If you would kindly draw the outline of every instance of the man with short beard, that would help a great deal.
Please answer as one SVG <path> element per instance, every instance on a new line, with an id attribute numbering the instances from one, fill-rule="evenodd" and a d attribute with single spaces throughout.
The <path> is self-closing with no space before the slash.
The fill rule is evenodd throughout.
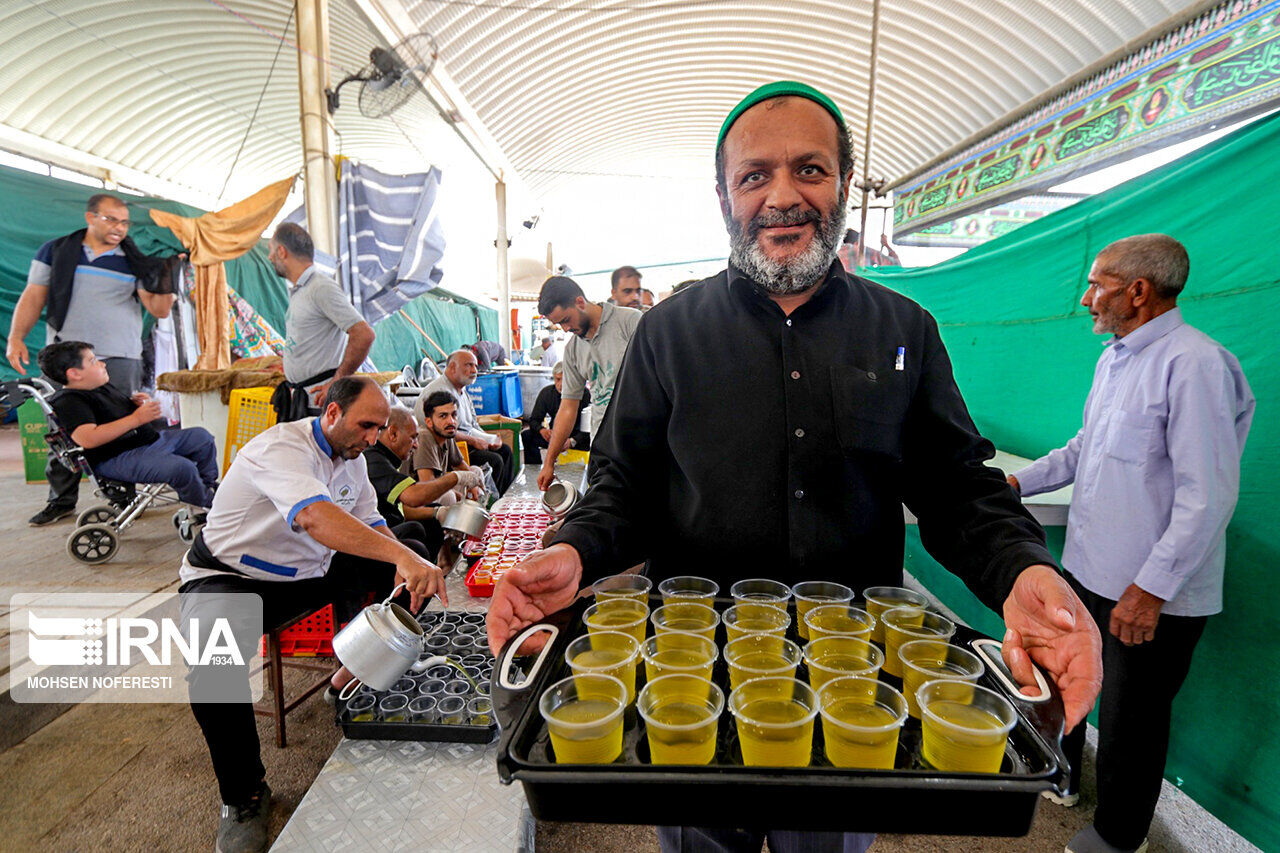
<path id="1" fill-rule="evenodd" d="M 608 415 L 593 442 L 591 484 L 549 547 L 502 576 L 486 620 L 491 647 L 499 650 L 524 627 L 570 605 L 583 585 L 642 561 L 653 582 L 695 570 L 727 590 L 738 579 L 764 576 L 788 583 L 830 579 L 854 588 L 903 584 L 904 503 L 916 514 L 927 549 L 1006 620 L 1005 659 L 1021 684 L 1033 683 L 1032 658 L 1051 673 L 1062 692 L 1068 728 L 1080 723 L 1094 703 L 1101 679 L 1100 637 L 1086 610 L 1053 565 L 1041 531 L 998 470 L 985 466 L 995 448 L 978 434 L 958 391 L 935 320 L 917 304 L 879 285 L 847 275 L 836 259 L 853 172 L 851 145 L 841 112 L 827 96 L 804 84 L 780 81 L 752 92 L 728 115 L 717 144 L 717 188 L 732 247 L 728 270 L 659 302 L 639 323 L 617 381 Z M 664 850 L 759 851 L 766 837 L 772 851 L 864 851 L 873 839 L 867 834 L 777 832 L 760 828 L 767 815 L 720 812 L 716 822 L 744 821 L 746 829 L 661 827 L 658 836 Z M 842 819 L 851 831 L 873 826 L 877 815 L 861 812 L 855 795 Z M 525 653 L 545 643 L 541 637 L 524 642 Z"/>

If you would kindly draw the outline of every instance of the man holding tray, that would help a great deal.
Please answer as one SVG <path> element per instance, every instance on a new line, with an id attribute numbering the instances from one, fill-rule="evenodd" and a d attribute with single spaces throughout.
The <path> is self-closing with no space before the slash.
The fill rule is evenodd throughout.
<path id="1" fill-rule="evenodd" d="M 569 605 L 583 584 L 644 560 L 654 581 L 695 567 L 726 589 L 737 578 L 767 576 L 786 582 L 829 579 L 857 587 L 902 584 L 904 503 L 916 514 L 925 547 L 1006 620 L 1005 659 L 1021 683 L 1033 683 L 1031 659 L 1052 673 L 1063 695 L 1069 728 L 1080 722 L 1094 702 L 1101 683 L 1100 636 L 1087 611 L 1053 564 L 1040 529 L 998 471 L 985 465 L 995 450 L 976 430 L 954 381 L 936 323 L 919 305 L 879 285 L 848 275 L 837 260 L 854 164 L 843 116 L 830 98 L 804 84 L 780 81 L 753 91 L 727 116 L 716 148 L 716 185 L 731 244 L 729 269 L 658 304 L 639 323 L 607 414 L 593 446 L 594 481 L 549 548 L 506 574 L 496 588 L 488 619 L 489 640 L 495 651 L 526 626 Z M 669 827 L 658 832 L 664 849 L 759 850 L 763 832 Z M 770 832 L 771 850 L 866 850 L 871 835 Z M 751 452 L 727 455 L 717 451 L 727 435 L 750 434 Z M 709 339 L 733 344 L 707 349 Z"/>

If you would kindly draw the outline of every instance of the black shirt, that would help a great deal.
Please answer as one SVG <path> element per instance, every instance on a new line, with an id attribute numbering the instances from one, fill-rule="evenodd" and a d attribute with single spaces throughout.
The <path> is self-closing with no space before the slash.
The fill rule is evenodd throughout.
<path id="1" fill-rule="evenodd" d="M 386 445 L 379 441 L 364 451 L 368 477 L 378 497 L 378 511 L 392 528 L 406 521 L 403 514 L 396 505 L 401 493 L 416 482 L 414 478 L 403 473 L 399 469 L 402 462 Z"/>
<path id="2" fill-rule="evenodd" d="M 63 388 L 50 401 L 60 425 L 69 436 L 79 427 L 86 424 L 100 425 L 110 423 L 132 414 L 138 407 L 132 400 L 109 383 L 93 390 Z M 158 439 L 158 432 L 148 423 L 127 432 L 112 441 L 94 448 L 84 450 L 85 459 L 92 466 L 127 451 L 150 444 Z"/>
<path id="3" fill-rule="evenodd" d="M 916 303 L 882 286 L 851 276 L 834 262 L 817 293 L 788 317 L 758 286 L 732 268 L 680 292 L 645 313 L 628 350 L 606 418 L 593 440 L 591 486 L 556 538 L 581 552 L 586 581 L 647 559 L 651 578 L 695 573 L 718 581 L 724 595 L 736 579 L 765 576 L 789 583 L 812 579 L 841 581 L 857 591 L 875 584 L 901 584 L 904 529 L 903 502 L 915 513 L 928 551 L 998 611 L 1019 571 L 1034 563 L 1052 563 L 1041 530 L 996 469 L 985 467 L 995 448 L 979 435 L 962 400 L 934 319 Z"/>
<path id="4" fill-rule="evenodd" d="M 551 417 L 552 427 L 562 399 L 560 393 L 553 383 L 541 388 L 531 412 L 525 419 L 525 425 L 536 432 L 542 428 L 544 418 Z M 576 449 L 586 449 L 589 442 L 589 434 L 580 428 L 579 423 L 575 421 L 575 425 L 569 437 L 575 440 Z M 579 412 L 590 404 L 590 391 L 584 388 L 582 398 L 579 405 Z"/>

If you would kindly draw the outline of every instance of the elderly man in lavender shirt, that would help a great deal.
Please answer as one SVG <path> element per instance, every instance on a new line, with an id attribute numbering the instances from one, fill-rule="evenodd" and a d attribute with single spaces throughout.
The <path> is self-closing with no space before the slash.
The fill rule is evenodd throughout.
<path id="1" fill-rule="evenodd" d="M 1146 850 L 1145 838 L 1159 797 L 1168 743 L 1172 702 L 1189 670 L 1192 653 L 1210 615 L 1221 612 L 1226 528 L 1238 498 L 1241 457 L 1256 403 L 1237 359 L 1217 342 L 1185 323 L 1175 303 L 1190 270 L 1186 249 L 1170 236 L 1150 234 L 1125 238 L 1104 248 L 1094 260 L 1082 302 L 1094 319 L 1094 333 L 1113 333 L 1097 364 L 1080 431 L 1069 442 L 1007 478 L 1024 497 L 1076 483 L 1062 561 L 1071 582 L 1097 622 L 1103 636 L 1104 681 L 1100 700 L 1097 807 L 1094 822 L 1069 842 L 1068 853 Z M 1072 791 L 1077 791 L 1085 731 L 1082 725 L 1065 740 L 1073 770 Z"/>

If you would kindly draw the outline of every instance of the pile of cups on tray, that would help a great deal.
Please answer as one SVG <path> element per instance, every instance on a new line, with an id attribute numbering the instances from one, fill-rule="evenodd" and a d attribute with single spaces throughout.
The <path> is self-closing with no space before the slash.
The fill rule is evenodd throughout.
<path id="1" fill-rule="evenodd" d="M 421 674 L 408 673 L 397 681 L 386 691 L 374 691 L 366 685 L 361 687 L 347 702 L 343 713 L 348 723 L 410 723 L 461 726 L 489 726 L 493 724 L 492 704 L 489 693 L 493 663 L 485 633 L 483 612 L 442 611 L 424 611 L 416 618 L 427 634 L 422 657 L 445 656 L 448 662 L 427 669 Z"/>
<path id="2" fill-rule="evenodd" d="M 503 510 L 492 513 L 482 541 L 475 549 L 482 555 L 468 580 L 471 586 L 493 586 L 504 573 L 518 564 L 530 554 L 540 549 L 542 536 L 551 520 L 536 499 L 514 499 L 503 506 Z"/>
<path id="3" fill-rule="evenodd" d="M 557 763 L 610 763 L 622 755 L 624 711 L 634 702 L 645 727 L 651 764 L 706 765 L 715 759 L 720 721 L 726 707 L 733 720 L 744 765 L 802 767 L 811 764 L 815 719 L 821 719 L 825 759 L 840 768 L 893 769 L 900 731 L 909 715 L 921 721 L 923 763 L 939 771 L 998 773 L 1016 717 L 1013 707 L 1000 695 L 976 684 L 985 669 L 977 655 L 950 643 L 955 623 L 927 609 L 927 598 L 912 590 L 878 586 L 863 591 L 865 607 L 855 606 L 853 589 L 821 580 L 788 586 L 768 579 L 742 580 L 729 589 L 734 604 L 719 612 L 715 607 L 718 585 L 701 577 L 673 577 L 659 584 L 662 604 L 650 610 L 650 580 L 639 575 L 611 576 L 592 585 L 595 601 L 582 616 L 588 632 L 569 643 L 564 657 L 573 675 L 550 686 L 539 699 Z M 728 694 L 712 677 L 721 654 L 728 669 Z M 647 684 L 636 694 L 636 674 L 642 662 Z M 881 671 L 903 690 L 879 678 Z M 802 665 L 808 680 L 796 677 Z M 789 604 L 793 599 L 795 632 Z"/>

